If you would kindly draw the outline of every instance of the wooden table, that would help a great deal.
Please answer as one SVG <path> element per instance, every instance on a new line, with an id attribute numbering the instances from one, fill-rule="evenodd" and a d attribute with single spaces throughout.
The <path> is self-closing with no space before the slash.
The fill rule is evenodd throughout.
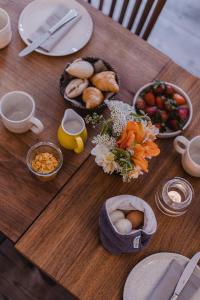
<path id="1" fill-rule="evenodd" d="M 78 156 L 68 151 L 64 151 L 65 162 L 62 171 L 55 181 L 48 183 L 40 183 L 28 173 L 25 163 L 25 156 L 29 147 L 39 140 L 50 140 L 56 142 L 56 132 L 66 106 L 58 90 L 58 80 L 66 63 L 75 57 L 84 56 L 100 56 L 115 66 L 119 73 L 121 80 L 121 88 L 118 98 L 130 103 L 137 89 L 144 84 L 157 78 L 173 82 L 182 87 L 190 95 L 194 108 L 194 117 L 191 125 L 184 135 L 189 137 L 199 134 L 200 115 L 198 114 L 200 86 L 200 81 L 178 66 L 164 55 L 113 21 L 80 0 L 90 12 L 94 21 L 94 33 L 91 41 L 85 48 L 75 55 L 63 58 L 49 58 L 35 53 L 23 59 L 16 57 L 23 45 L 17 33 L 17 20 L 21 10 L 29 1 L 24 0 L 18 1 L 0 0 L 0 5 L 8 11 L 11 16 L 14 30 L 14 37 L 10 46 L 0 52 L 0 75 L 1 95 L 10 90 L 22 89 L 32 94 L 36 100 L 37 114 L 43 121 L 45 125 L 45 131 L 39 136 L 29 133 L 22 135 L 14 135 L 8 132 L 1 126 L 0 152 L 1 156 L 0 199 L 0 230 L 16 244 L 16 248 L 25 256 L 67 289 L 77 298 L 86 300 L 121 299 L 123 287 L 127 276 L 133 266 L 143 258 L 153 253 L 164 251 L 171 251 L 190 256 L 199 250 L 200 214 L 198 201 L 200 189 L 198 185 L 199 180 L 186 175 L 181 167 L 180 159 L 173 149 L 172 140 L 160 140 L 161 155 L 151 161 L 149 173 L 129 184 L 122 183 L 121 178 L 107 175 L 94 163 L 94 158 L 90 156 L 90 141 L 88 143 L 84 153 Z M 158 223 L 158 230 L 149 246 L 143 251 L 137 254 L 116 256 L 111 254 L 104 250 L 99 240 L 98 227 L 98 216 L 100 208 L 107 198 L 119 194 L 134 194 L 144 199 L 153 207 Z M 155 191 L 161 179 L 171 178 L 177 175 L 188 179 L 194 187 L 196 194 L 195 201 L 187 214 L 175 219 L 164 216 L 157 209 L 154 202 Z"/>
<path id="2" fill-rule="evenodd" d="M 115 66 L 121 77 L 121 97 L 131 100 L 134 94 L 140 86 L 156 77 L 169 60 L 166 56 L 155 50 L 150 46 L 117 24 L 98 13 L 88 5 L 85 4 L 89 10 L 94 20 L 94 33 L 91 42 L 81 51 L 75 55 L 59 58 L 47 57 L 34 53 L 24 58 L 18 58 L 18 52 L 25 46 L 19 36 L 17 29 L 17 24 L 19 16 L 22 10 L 30 1 L 24 0 L 16 1 L 4 0 L 0 0 L 0 6 L 7 10 L 11 17 L 13 33 L 13 39 L 10 45 L 5 49 L 0 51 L 0 97 L 7 92 L 14 90 L 23 90 L 29 93 L 35 98 L 37 111 L 37 116 L 43 121 L 45 128 L 44 132 L 38 136 L 29 132 L 22 135 L 15 135 L 8 132 L 1 124 L 0 129 L 0 166 L 1 170 L 0 185 L 0 231 L 15 243 L 37 217 L 54 198 L 62 188 L 79 168 L 89 155 L 90 151 L 90 143 L 88 142 L 85 152 L 78 156 L 68 151 L 64 151 L 64 166 L 61 173 L 55 181 L 45 184 L 38 182 L 35 178 L 31 177 L 25 163 L 26 154 L 30 146 L 41 140 L 46 140 L 57 142 L 57 130 L 61 121 L 66 106 L 59 92 L 59 79 L 64 69 L 65 65 L 76 57 L 87 56 L 98 56 L 103 58 Z M 111 46 L 111 50 L 107 49 Z"/>

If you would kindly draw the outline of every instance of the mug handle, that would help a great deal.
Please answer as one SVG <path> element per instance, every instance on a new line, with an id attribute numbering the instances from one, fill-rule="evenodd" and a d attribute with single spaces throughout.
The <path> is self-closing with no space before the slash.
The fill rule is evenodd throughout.
<path id="1" fill-rule="evenodd" d="M 83 141 L 81 137 L 77 137 L 75 138 L 76 140 L 77 146 L 74 150 L 74 152 L 78 154 L 82 152 L 84 149 L 84 145 Z"/>
<path id="2" fill-rule="evenodd" d="M 34 125 L 29 129 L 36 134 L 38 134 L 42 132 L 44 128 L 44 127 L 41 121 L 38 119 L 34 117 L 33 116 L 30 120 L 30 122 Z"/>
<path id="3" fill-rule="evenodd" d="M 181 154 L 185 154 L 184 153 L 189 144 L 189 140 L 187 139 L 183 136 L 179 136 L 175 138 L 174 143 L 174 147 L 177 152 Z"/>

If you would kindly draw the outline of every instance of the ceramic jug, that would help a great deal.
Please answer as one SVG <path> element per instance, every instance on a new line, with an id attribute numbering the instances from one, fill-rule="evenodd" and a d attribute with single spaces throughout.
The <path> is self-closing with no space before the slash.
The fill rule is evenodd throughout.
<path id="1" fill-rule="evenodd" d="M 87 138 L 87 130 L 85 124 L 85 123 L 82 117 L 72 109 L 66 109 L 60 126 L 58 130 L 58 138 L 59 142 L 63 147 L 67 149 L 72 150 L 76 153 L 80 153 L 84 150 L 84 146 L 86 142 Z"/>

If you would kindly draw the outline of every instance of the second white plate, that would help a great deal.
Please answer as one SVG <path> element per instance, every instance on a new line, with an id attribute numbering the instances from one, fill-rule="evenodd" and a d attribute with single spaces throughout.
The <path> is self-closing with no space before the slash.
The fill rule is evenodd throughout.
<path id="1" fill-rule="evenodd" d="M 46 52 L 41 49 L 36 49 L 36 51 L 45 55 L 52 56 L 63 56 L 68 55 L 74 53 L 78 51 L 86 45 L 90 39 L 92 35 L 93 29 L 93 23 L 91 17 L 85 8 L 76 1 L 74 0 L 35 0 L 25 7 L 20 16 L 18 26 L 19 33 L 23 41 L 28 45 L 30 44 L 28 39 L 32 33 L 36 31 L 40 24 L 42 24 L 47 17 L 50 16 L 57 6 L 61 4 L 65 6 L 69 9 L 76 9 L 81 16 L 80 20 L 54 48 L 50 52 Z"/>
<path id="2" fill-rule="evenodd" d="M 183 265 L 190 260 L 189 259 L 181 255 L 173 253 L 159 253 L 150 256 L 146 258 L 139 263 L 133 268 L 128 277 L 124 289 L 123 300 L 148 300 L 148 297 L 153 288 L 164 273 L 167 267 L 173 259 L 177 259 L 181 265 Z M 200 300 L 200 290 L 198 290 L 191 300 Z M 195 274 L 200 277 L 200 268 L 196 266 L 194 273 Z"/>

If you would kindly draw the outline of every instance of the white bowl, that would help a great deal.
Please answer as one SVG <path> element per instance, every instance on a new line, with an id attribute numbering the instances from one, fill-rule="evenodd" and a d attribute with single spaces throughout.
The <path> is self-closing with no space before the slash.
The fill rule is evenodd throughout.
<path id="1" fill-rule="evenodd" d="M 188 105 L 189 111 L 189 117 L 186 123 L 181 130 L 169 132 L 159 133 L 158 136 L 160 138 L 171 138 L 176 136 L 182 133 L 190 124 L 192 119 L 193 113 L 193 109 L 191 101 L 189 97 L 181 88 L 174 84 L 164 81 L 163 82 L 163 83 L 171 85 L 174 89 L 177 92 L 185 98 Z M 136 102 L 141 92 L 148 87 L 149 87 L 155 84 L 155 82 L 150 82 L 139 89 L 135 95 L 133 99 L 133 105 L 135 108 Z"/>

